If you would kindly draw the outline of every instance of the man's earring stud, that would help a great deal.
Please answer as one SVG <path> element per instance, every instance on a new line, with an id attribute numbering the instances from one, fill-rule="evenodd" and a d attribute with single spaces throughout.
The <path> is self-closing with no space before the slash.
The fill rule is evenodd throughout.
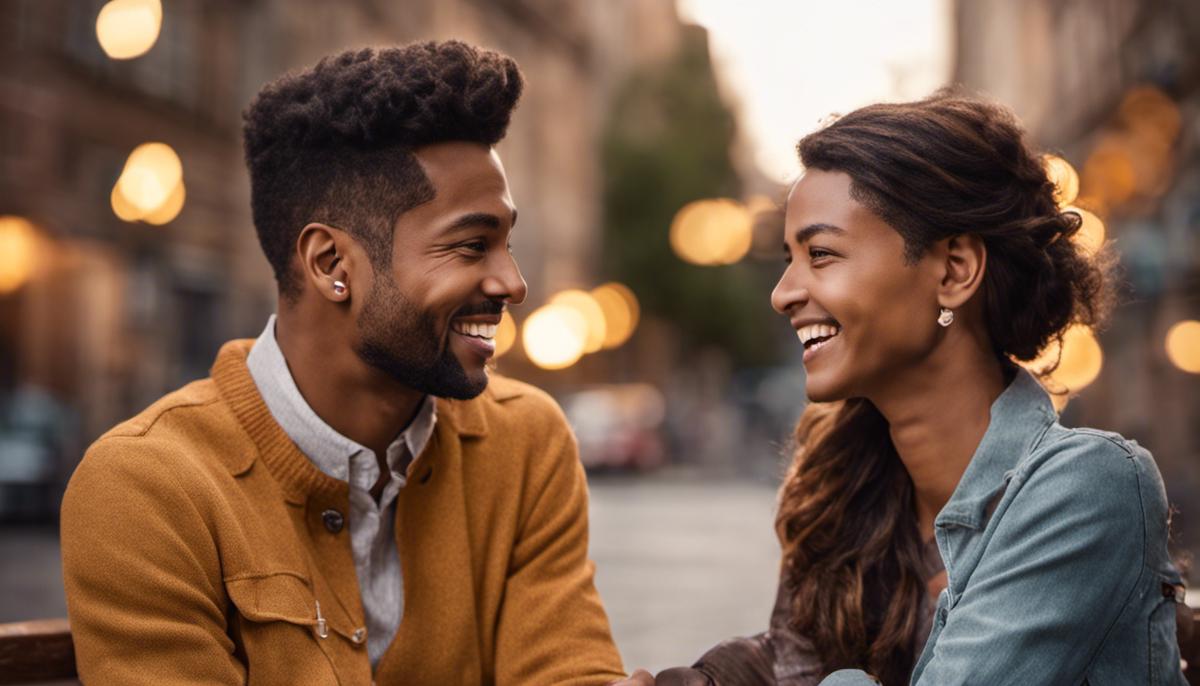
<path id="1" fill-rule="evenodd" d="M 333 287 L 334 293 L 338 295 L 342 295 L 346 293 L 347 289 L 346 285 L 340 280 L 335 280 L 333 283 Z"/>
<path id="2" fill-rule="evenodd" d="M 943 327 L 948 327 L 953 323 L 955 315 L 952 310 L 942 307 L 939 316 L 937 319 L 938 324 Z"/>

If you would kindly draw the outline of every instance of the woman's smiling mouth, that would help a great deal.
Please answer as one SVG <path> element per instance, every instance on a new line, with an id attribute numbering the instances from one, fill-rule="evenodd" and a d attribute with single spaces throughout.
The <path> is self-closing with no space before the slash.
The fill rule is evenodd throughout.
<path id="1" fill-rule="evenodd" d="M 798 337 L 804 347 L 803 362 L 808 363 L 813 356 L 841 333 L 840 325 L 826 323 L 802 325 L 796 329 Z"/>

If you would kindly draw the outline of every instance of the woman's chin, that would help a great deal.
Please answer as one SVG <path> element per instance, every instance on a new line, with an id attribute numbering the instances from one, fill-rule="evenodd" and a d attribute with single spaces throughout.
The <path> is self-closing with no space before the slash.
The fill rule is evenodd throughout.
<path id="1" fill-rule="evenodd" d="M 838 384 L 810 376 L 806 382 L 805 390 L 807 397 L 810 402 L 821 403 L 833 402 L 846 399 L 850 396 Z"/>

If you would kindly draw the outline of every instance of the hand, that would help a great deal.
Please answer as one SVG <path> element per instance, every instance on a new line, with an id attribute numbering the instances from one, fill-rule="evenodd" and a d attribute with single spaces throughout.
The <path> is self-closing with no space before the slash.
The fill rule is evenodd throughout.
<path id="1" fill-rule="evenodd" d="M 658 674 L 655 683 L 661 686 L 713 686 L 714 682 L 706 673 L 696 669 L 685 667 L 675 667 L 663 671 Z"/>
<path id="2" fill-rule="evenodd" d="M 653 676 L 647 671 L 643 669 L 637 669 L 628 678 L 618 681 L 610 682 L 609 686 L 654 686 L 655 680 Z"/>

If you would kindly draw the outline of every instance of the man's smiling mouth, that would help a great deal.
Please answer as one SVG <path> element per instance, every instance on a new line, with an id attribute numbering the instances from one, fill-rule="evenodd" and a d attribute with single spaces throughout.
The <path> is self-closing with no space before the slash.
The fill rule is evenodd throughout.
<path id="1" fill-rule="evenodd" d="M 494 324 L 454 321 L 451 326 L 452 330 L 462 335 L 481 339 L 493 343 L 498 326 Z"/>

